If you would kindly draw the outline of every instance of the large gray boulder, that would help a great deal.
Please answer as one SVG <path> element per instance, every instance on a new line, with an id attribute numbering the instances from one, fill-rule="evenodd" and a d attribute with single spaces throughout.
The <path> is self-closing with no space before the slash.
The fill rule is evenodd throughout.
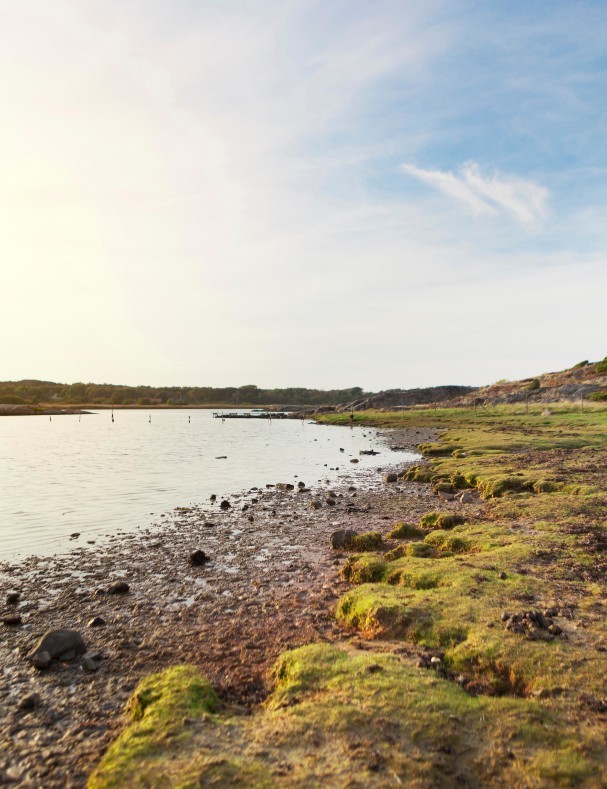
<path id="1" fill-rule="evenodd" d="M 86 646 L 80 634 L 76 630 L 61 629 L 46 632 L 42 637 L 28 658 L 36 668 L 42 670 L 47 669 L 53 659 L 57 659 L 68 660 L 86 652 Z"/>

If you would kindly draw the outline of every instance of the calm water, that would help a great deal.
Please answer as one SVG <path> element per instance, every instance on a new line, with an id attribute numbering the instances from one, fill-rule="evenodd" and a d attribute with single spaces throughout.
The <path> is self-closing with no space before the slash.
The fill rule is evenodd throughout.
<path id="1" fill-rule="evenodd" d="M 393 453 L 378 441 L 376 430 L 320 426 L 297 420 L 219 420 L 209 410 L 175 411 L 116 411 L 113 424 L 109 410 L 90 415 L 53 416 L 52 421 L 42 416 L 0 417 L 0 558 L 57 552 L 69 546 L 69 534 L 79 531 L 82 535 L 77 544 L 123 529 L 149 525 L 164 511 L 207 501 L 212 492 L 219 496 L 268 483 L 303 481 L 310 485 L 359 468 L 376 467 L 412 457 L 406 453 Z M 382 454 L 376 457 L 359 456 L 359 449 L 377 448 Z M 358 467 L 349 463 L 350 457 L 360 458 Z"/>

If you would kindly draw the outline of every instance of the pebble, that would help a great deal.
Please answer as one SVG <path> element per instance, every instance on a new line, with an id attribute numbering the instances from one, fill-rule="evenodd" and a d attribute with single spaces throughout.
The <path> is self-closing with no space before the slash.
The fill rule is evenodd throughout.
<path id="1" fill-rule="evenodd" d="M 3 623 L 8 626 L 17 626 L 22 624 L 22 619 L 21 615 L 17 614 L 9 614 L 5 615 L 1 618 Z"/>
<path id="2" fill-rule="evenodd" d="M 9 591 L 6 596 L 6 601 L 9 605 L 18 603 L 21 595 L 19 591 Z"/>
<path id="3" fill-rule="evenodd" d="M 189 563 L 193 566 L 201 566 L 209 562 L 211 560 L 204 551 L 197 549 L 190 554 L 189 559 Z"/>
<path id="4" fill-rule="evenodd" d="M 17 705 L 17 708 L 24 711 L 30 711 L 37 707 L 40 704 L 41 698 L 39 694 L 35 692 L 26 695 L 21 698 Z"/>
<path id="5" fill-rule="evenodd" d="M 107 594 L 115 595 L 124 594 L 128 593 L 130 589 L 129 584 L 123 581 L 118 581 L 111 584 L 106 590 Z"/>
<path id="6" fill-rule="evenodd" d="M 87 626 L 90 627 L 98 627 L 106 625 L 106 621 L 103 617 L 99 616 L 95 616 L 87 622 Z"/>

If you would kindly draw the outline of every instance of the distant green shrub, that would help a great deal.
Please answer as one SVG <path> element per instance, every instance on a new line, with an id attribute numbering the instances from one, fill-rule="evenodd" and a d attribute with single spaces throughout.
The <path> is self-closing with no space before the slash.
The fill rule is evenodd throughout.
<path id="1" fill-rule="evenodd" d="M 603 390 L 597 391 L 589 394 L 587 399 L 594 401 L 607 401 L 607 391 Z"/>
<path id="2" fill-rule="evenodd" d="M 589 361 L 588 360 L 584 360 L 574 365 L 572 369 L 575 369 L 582 368 L 588 365 L 589 363 Z"/>
<path id="3" fill-rule="evenodd" d="M 600 374 L 607 374 L 607 357 L 605 357 L 602 361 L 597 364 L 596 368 L 596 372 Z"/>
<path id="4" fill-rule="evenodd" d="M 536 378 L 531 381 L 526 388 L 527 391 L 536 391 L 540 389 L 540 383 L 539 379 Z"/>
<path id="5" fill-rule="evenodd" d="M 15 395 L 0 395 L 0 403 L 5 404 L 22 404 L 26 402 L 22 398 Z"/>

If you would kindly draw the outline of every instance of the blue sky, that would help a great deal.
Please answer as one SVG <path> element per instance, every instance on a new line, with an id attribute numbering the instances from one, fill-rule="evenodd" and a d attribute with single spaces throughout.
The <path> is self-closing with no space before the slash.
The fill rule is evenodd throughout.
<path id="1" fill-rule="evenodd" d="M 607 112 L 607 4 L 600 2 L 416 2 L 332 0 L 234 1 L 102 0 L 0 0 L 0 259 L 4 268 L 0 333 L 5 339 L 1 377 L 162 384 L 342 387 L 356 385 L 371 389 L 454 383 L 478 384 L 530 375 L 605 356 Z"/>

